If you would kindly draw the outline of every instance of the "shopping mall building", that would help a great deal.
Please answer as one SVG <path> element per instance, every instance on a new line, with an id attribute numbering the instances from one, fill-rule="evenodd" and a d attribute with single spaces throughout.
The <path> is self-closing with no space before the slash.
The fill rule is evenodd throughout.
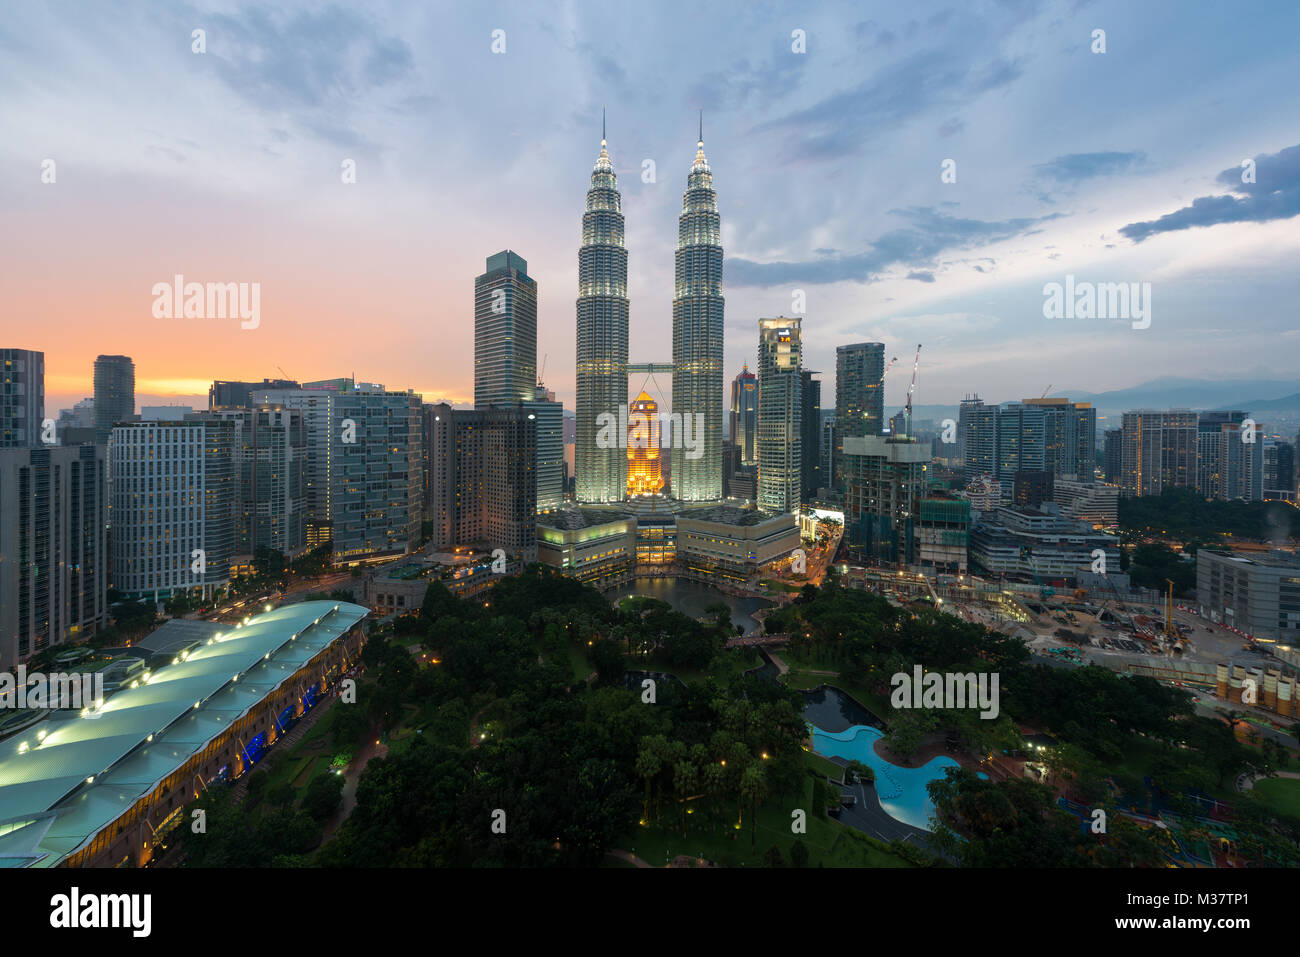
<path id="1" fill-rule="evenodd" d="M 311 601 L 272 609 L 235 625 L 174 619 L 120 655 L 145 662 L 132 668 L 132 678 L 94 709 L 50 710 L 0 742 L 0 867 L 141 866 L 148 864 L 169 831 L 183 823 L 184 807 L 214 783 L 233 780 L 255 765 L 272 745 L 318 704 L 359 656 L 367 608 L 350 603 Z"/>

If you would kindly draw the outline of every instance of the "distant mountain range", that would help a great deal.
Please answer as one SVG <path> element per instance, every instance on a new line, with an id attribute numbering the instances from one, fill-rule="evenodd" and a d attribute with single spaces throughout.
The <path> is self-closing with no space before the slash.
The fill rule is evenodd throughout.
<path id="1" fill-rule="evenodd" d="M 1097 393 L 1084 390 L 1054 390 L 1048 395 L 1091 403 L 1104 416 L 1118 417 L 1123 412 L 1140 409 L 1242 410 L 1254 415 L 1266 413 L 1300 419 L 1300 380 L 1261 380 L 1253 379 L 1207 380 L 1166 377 L 1128 388 Z M 958 405 L 918 405 L 913 410 L 914 420 L 937 422 L 957 415 Z M 989 404 L 1021 400 L 1032 397 L 1018 393 L 997 397 L 985 395 L 984 400 Z M 898 408 L 887 403 L 886 416 L 892 415 Z"/>
<path id="2" fill-rule="evenodd" d="M 1186 408 L 1201 410 L 1226 409 L 1242 409 L 1252 413 L 1263 411 L 1300 411 L 1300 380 L 1264 380 L 1248 379 L 1212 380 L 1166 377 L 1124 389 L 1095 393 L 1079 390 L 1060 390 L 1052 392 L 1053 396 L 1066 396 L 1077 401 L 1088 401 L 1103 412 L 1120 412 L 1143 408 L 1165 409 Z"/>

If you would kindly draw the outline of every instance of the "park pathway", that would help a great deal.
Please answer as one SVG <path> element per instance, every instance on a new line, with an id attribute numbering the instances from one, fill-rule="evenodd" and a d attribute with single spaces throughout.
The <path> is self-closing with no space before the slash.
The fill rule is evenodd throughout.
<path id="1" fill-rule="evenodd" d="M 627 851 L 619 849 L 612 849 L 607 852 L 606 856 L 633 863 L 638 868 L 653 868 L 653 865 L 639 857 Z"/>

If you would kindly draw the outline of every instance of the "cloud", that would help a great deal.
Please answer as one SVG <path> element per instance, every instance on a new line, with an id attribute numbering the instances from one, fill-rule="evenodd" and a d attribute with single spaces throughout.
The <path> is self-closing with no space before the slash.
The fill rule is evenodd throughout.
<path id="1" fill-rule="evenodd" d="M 871 243 L 868 251 L 852 254 L 818 250 L 818 259 L 800 262 L 785 261 L 761 263 L 739 257 L 727 259 L 726 273 L 728 285 L 765 287 L 793 282 L 817 284 L 847 281 L 866 283 L 878 281 L 882 272 L 893 266 L 905 266 L 916 274 L 907 277 L 929 282 L 923 276 L 939 254 L 946 249 L 986 245 L 1030 233 L 1041 223 L 1063 217 L 1059 212 L 1043 217 L 988 221 L 960 218 L 930 207 L 910 207 L 889 211 L 909 222 L 907 226 L 886 232 Z"/>
<path id="2" fill-rule="evenodd" d="M 1114 175 L 1130 171 L 1145 164 L 1146 154 L 1138 151 L 1128 152 L 1107 151 L 1102 152 L 1065 154 L 1033 167 L 1039 176 L 1059 184 L 1077 182 L 1098 177 Z"/>
<path id="3" fill-rule="evenodd" d="M 1215 181 L 1227 187 L 1229 194 L 1197 197 L 1191 204 L 1152 221 L 1131 223 L 1120 228 L 1119 232 L 1137 244 L 1155 234 L 1228 223 L 1249 222 L 1262 223 L 1300 215 L 1300 145 L 1294 145 L 1273 154 L 1262 154 L 1255 157 L 1255 183 L 1242 183 L 1243 170 L 1240 166 L 1227 169 L 1218 174 Z"/>
<path id="4" fill-rule="evenodd" d="M 755 126 L 753 133 L 773 132 L 787 134 L 789 159 L 805 157 L 835 158 L 853 155 L 870 143 L 878 141 L 882 131 L 898 128 L 922 114 L 935 109 L 949 110 L 970 105 L 972 97 L 1010 84 L 1023 73 L 1023 62 L 998 56 L 980 65 L 963 63 L 953 49 L 937 48 L 887 64 L 866 82 L 824 98 L 813 105 Z"/>
<path id="5" fill-rule="evenodd" d="M 908 273 L 906 279 L 919 281 L 927 283 L 935 283 L 935 277 L 933 272 L 925 271 L 913 271 Z"/>

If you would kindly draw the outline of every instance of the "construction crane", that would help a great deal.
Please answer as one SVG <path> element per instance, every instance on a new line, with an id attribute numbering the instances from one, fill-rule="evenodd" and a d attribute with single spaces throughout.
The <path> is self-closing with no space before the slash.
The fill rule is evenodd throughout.
<path id="1" fill-rule="evenodd" d="M 1045 398 L 1048 394 L 1052 388 L 1052 384 L 1048 384 L 1050 385 L 1045 389 L 1039 399 Z"/>
<path id="2" fill-rule="evenodd" d="M 1021 546 L 1020 551 L 1020 555 L 1026 562 L 1040 590 L 1040 598 L 1046 598 L 1055 595 L 1055 590 L 1050 586 L 1044 585 L 1031 552 L 1027 546 Z"/>
<path id="3" fill-rule="evenodd" d="M 543 355 L 544 357 L 542 366 L 540 372 L 537 377 L 537 385 L 539 388 L 544 386 L 544 376 L 546 364 L 549 357 L 549 353 Z"/>
<path id="4" fill-rule="evenodd" d="M 912 400 L 915 387 L 921 348 L 921 344 L 918 344 L 915 356 L 913 372 L 906 399 L 905 411 L 906 433 L 909 438 L 912 436 Z"/>

